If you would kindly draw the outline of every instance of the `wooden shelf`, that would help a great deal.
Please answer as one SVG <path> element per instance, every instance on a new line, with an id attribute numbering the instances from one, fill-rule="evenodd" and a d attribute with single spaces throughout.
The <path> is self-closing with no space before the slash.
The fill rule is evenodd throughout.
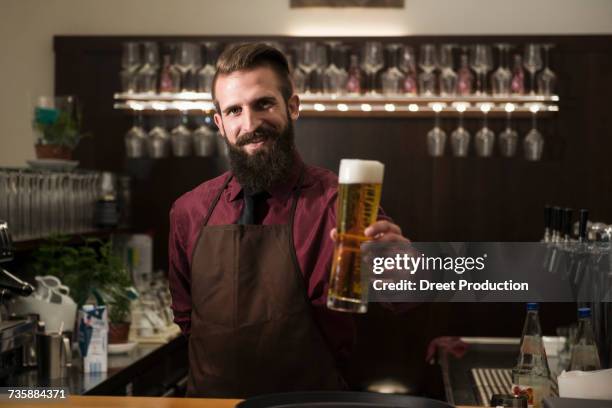
<path id="1" fill-rule="evenodd" d="M 115 229 L 102 229 L 79 233 L 71 234 L 66 234 L 69 238 L 66 244 L 69 245 L 73 245 L 83 243 L 85 239 L 92 238 L 97 238 L 104 239 L 109 237 L 114 234 L 129 233 L 133 233 L 133 231 L 127 228 L 119 228 Z M 14 248 L 15 252 L 28 252 L 36 249 L 43 243 L 47 241 L 51 237 L 39 238 L 30 240 L 14 241 Z"/>
<path id="2" fill-rule="evenodd" d="M 444 116 L 455 116 L 461 108 L 467 116 L 482 116 L 484 109 L 492 116 L 505 116 L 507 111 L 511 110 L 514 116 L 530 116 L 534 110 L 540 115 L 547 115 L 558 112 L 559 96 L 526 95 L 502 97 L 498 96 L 480 95 L 450 97 L 434 96 L 384 96 L 379 94 L 349 95 L 300 94 L 301 103 L 300 110 L 303 116 L 312 117 L 433 117 L 437 111 Z M 179 111 L 195 111 L 209 113 L 215 109 L 209 93 L 184 92 L 175 94 L 115 94 L 115 109 L 173 114 Z"/>

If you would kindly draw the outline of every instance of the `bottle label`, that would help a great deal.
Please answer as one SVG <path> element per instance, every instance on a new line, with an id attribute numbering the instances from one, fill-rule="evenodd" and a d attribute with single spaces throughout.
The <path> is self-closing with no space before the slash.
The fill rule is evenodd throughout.
<path id="1" fill-rule="evenodd" d="M 512 384 L 511 389 L 512 394 L 519 396 L 523 395 L 527 397 L 528 404 L 528 408 L 540 408 L 542 399 L 550 394 L 548 388 L 546 384 L 538 385 L 524 385 Z"/>
<path id="2" fill-rule="evenodd" d="M 523 395 L 527 397 L 528 402 L 528 406 L 529 408 L 533 408 L 534 404 L 534 388 L 530 386 L 526 385 L 522 385 L 512 384 L 511 391 L 512 389 L 512 394 L 516 395 L 517 396 Z"/>

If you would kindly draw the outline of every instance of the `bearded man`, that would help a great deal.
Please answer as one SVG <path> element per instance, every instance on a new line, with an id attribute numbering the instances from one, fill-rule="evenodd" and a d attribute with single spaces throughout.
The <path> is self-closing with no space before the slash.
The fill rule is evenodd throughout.
<path id="1" fill-rule="evenodd" d="M 214 120 L 229 149 L 231 171 L 204 183 L 177 199 L 170 212 L 169 274 L 175 320 L 189 340 L 189 369 L 188 396 L 243 398 L 260 394 L 277 392 L 344 389 L 343 371 L 349 357 L 354 338 L 352 315 L 328 310 L 325 304 L 335 236 L 336 214 L 337 176 L 331 171 L 305 164 L 295 148 L 293 123 L 299 117 L 299 97 L 294 92 L 287 60 L 279 50 L 262 43 L 249 43 L 230 47 L 220 56 L 213 84 L 213 98 L 216 109 Z M 368 237 L 384 241 L 404 240 L 399 227 L 385 218 L 368 227 L 365 232 Z"/>

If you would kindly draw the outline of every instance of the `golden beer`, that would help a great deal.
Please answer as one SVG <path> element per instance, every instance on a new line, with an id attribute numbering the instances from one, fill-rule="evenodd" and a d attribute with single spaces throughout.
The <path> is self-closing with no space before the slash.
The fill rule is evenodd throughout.
<path id="1" fill-rule="evenodd" d="M 376 221 L 377 217 L 381 194 L 384 165 L 376 161 L 354 160 L 342 159 L 340 165 L 337 204 L 337 221 L 336 226 L 338 234 L 333 255 L 327 303 L 328 308 L 335 310 L 360 313 L 365 313 L 367 309 L 367 276 L 362 276 L 361 269 L 361 255 L 360 244 L 367 239 L 364 234 L 364 229 Z"/>

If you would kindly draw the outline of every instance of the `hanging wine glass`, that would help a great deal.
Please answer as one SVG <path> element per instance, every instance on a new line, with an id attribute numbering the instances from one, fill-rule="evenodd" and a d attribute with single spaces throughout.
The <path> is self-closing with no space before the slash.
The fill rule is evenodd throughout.
<path id="1" fill-rule="evenodd" d="M 443 44 L 440 48 L 440 53 L 438 65 L 440 71 L 439 82 L 440 96 L 453 96 L 456 94 L 457 78 L 458 77 L 454 70 L 453 50 L 456 46 L 452 44 Z"/>
<path id="2" fill-rule="evenodd" d="M 506 96 L 510 95 L 511 87 L 512 73 L 509 68 L 508 54 L 511 45 L 503 43 L 505 44 L 496 44 L 496 48 L 498 49 L 499 61 L 499 66 L 492 76 L 492 92 L 494 96 Z"/>
<path id="3" fill-rule="evenodd" d="M 142 114 L 142 107 L 133 107 L 134 113 L 133 126 L 129 129 L 124 138 L 125 143 L 126 155 L 129 158 L 138 158 L 146 156 L 145 145 L 147 134 L 143 127 Z"/>
<path id="4" fill-rule="evenodd" d="M 540 45 L 538 44 L 526 44 L 524 52 L 523 64 L 525 68 L 530 74 L 530 94 L 535 96 L 535 81 L 534 83 L 535 74 L 538 70 L 542 68 L 542 61 Z"/>
<path id="5" fill-rule="evenodd" d="M 490 46 L 483 44 L 477 44 L 473 46 L 472 51 L 470 64 L 472 68 L 477 74 L 476 94 L 483 95 L 487 93 L 486 79 L 487 73 L 492 67 L 492 55 Z"/>
<path id="6" fill-rule="evenodd" d="M 541 46 L 544 50 L 544 68 L 538 75 L 537 81 L 538 85 L 538 94 L 548 96 L 554 95 L 556 82 L 556 75 L 550 68 L 549 53 L 550 49 L 555 46 L 552 44 L 545 44 Z"/>
<path id="7" fill-rule="evenodd" d="M 504 107 L 507 115 L 506 120 L 506 128 L 500 133 L 499 138 L 499 144 L 500 152 L 503 157 L 512 157 L 515 155 L 518 143 L 518 133 L 512 128 L 511 123 L 511 115 L 515 108 L 514 104 L 508 103 Z"/>
<path id="8" fill-rule="evenodd" d="M 363 48 L 362 65 L 368 77 L 368 83 L 367 88 L 369 93 L 376 94 L 376 73 L 383 67 L 384 63 L 383 47 L 381 43 L 368 41 L 365 44 Z"/>
<path id="9" fill-rule="evenodd" d="M 483 114 L 483 125 L 481 129 L 476 133 L 475 138 L 475 148 L 477 156 L 482 157 L 489 157 L 492 155 L 494 144 L 495 138 L 495 134 L 488 126 L 488 113 L 492 107 L 490 103 L 484 103 L 480 105 L 480 109 Z"/>
<path id="10" fill-rule="evenodd" d="M 440 122 L 439 115 L 440 111 L 444 108 L 444 104 L 440 103 L 435 103 L 430 105 L 435 113 L 435 118 L 434 127 L 427 134 L 427 142 L 428 152 L 430 156 L 435 157 L 439 157 L 443 155 L 447 136 L 444 130 L 440 126 Z"/>
<path id="11" fill-rule="evenodd" d="M 305 90 L 307 93 L 312 92 L 313 88 L 311 82 L 311 74 L 317 66 L 317 46 L 316 42 L 310 41 L 306 41 L 301 43 L 300 43 L 297 49 L 297 65 L 304 73 L 306 78 L 305 85 Z"/>
<path id="12" fill-rule="evenodd" d="M 418 92 L 417 81 L 417 71 L 415 58 L 413 48 L 409 46 L 402 46 L 400 51 L 399 68 L 403 72 L 404 76 L 403 88 L 403 92 L 407 95 L 415 96 Z"/>
<path id="13" fill-rule="evenodd" d="M 543 151 L 544 144 L 544 140 L 542 134 L 537 130 L 536 115 L 540 108 L 539 104 L 533 104 L 530 106 L 530 110 L 532 113 L 532 129 L 528 133 L 525 138 L 523 142 L 523 147 L 525 159 L 531 161 L 537 161 L 541 159 Z"/>
<path id="14" fill-rule="evenodd" d="M 181 109 L 181 114 L 179 124 L 170 131 L 170 139 L 173 155 L 176 157 L 184 157 L 192 155 L 193 143 L 192 133 L 188 127 L 188 112 L 186 107 Z"/>
<path id="15" fill-rule="evenodd" d="M 419 65 L 423 72 L 420 73 L 419 78 L 419 89 L 421 95 L 430 96 L 434 95 L 436 91 L 436 84 L 434 71 L 437 65 L 437 59 L 435 45 L 431 44 L 425 44 L 420 47 Z"/>
<path id="16" fill-rule="evenodd" d="M 384 95 L 398 95 L 402 93 L 403 88 L 404 76 L 398 67 L 398 51 L 400 48 L 400 44 L 391 44 L 387 46 L 388 64 L 388 68 L 382 75 L 382 89 Z"/>
<path id="17" fill-rule="evenodd" d="M 468 153 L 470 141 L 470 133 L 464 128 L 463 123 L 463 114 L 467 108 L 467 103 L 456 103 L 453 104 L 459 115 L 458 123 L 458 127 L 452 132 L 451 137 L 451 144 L 453 155 L 456 157 L 466 157 Z"/>
<path id="18" fill-rule="evenodd" d="M 151 119 L 154 125 L 148 133 L 145 145 L 149 157 L 154 158 L 163 158 L 169 156 L 169 144 L 170 137 L 166 129 L 164 114 L 165 108 L 160 107 L 156 109 L 161 114 L 157 117 L 152 117 Z"/>

